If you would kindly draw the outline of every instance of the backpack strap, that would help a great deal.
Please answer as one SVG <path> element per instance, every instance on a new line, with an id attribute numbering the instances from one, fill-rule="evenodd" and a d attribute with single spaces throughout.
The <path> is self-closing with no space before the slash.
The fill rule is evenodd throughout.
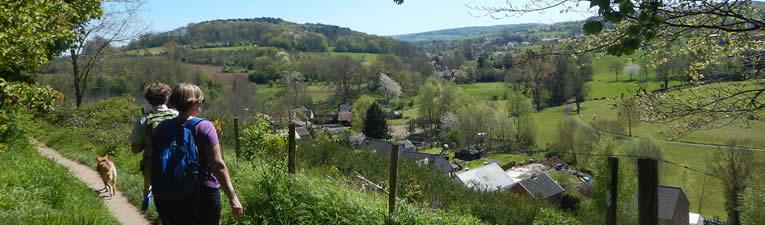
<path id="1" fill-rule="evenodd" d="M 193 130 L 194 127 L 200 122 L 207 119 L 195 117 L 191 119 L 190 119 L 185 123 L 185 127 L 188 129 Z"/>

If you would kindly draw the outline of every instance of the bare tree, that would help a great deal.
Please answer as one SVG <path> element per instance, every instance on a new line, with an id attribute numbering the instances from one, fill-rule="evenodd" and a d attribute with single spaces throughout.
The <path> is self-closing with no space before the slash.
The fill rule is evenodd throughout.
<path id="1" fill-rule="evenodd" d="M 632 127 L 637 125 L 640 120 L 640 109 L 639 102 L 635 98 L 627 97 L 629 98 L 622 97 L 617 100 L 613 106 L 617 113 L 618 118 L 627 125 L 628 129 L 628 134 L 631 138 L 632 134 Z"/>
<path id="2" fill-rule="evenodd" d="M 615 73 L 615 80 L 618 81 L 618 76 L 620 71 L 622 71 L 624 67 L 624 63 L 618 59 L 613 61 L 608 65 L 609 72 L 610 71 Z"/>
<path id="3" fill-rule="evenodd" d="M 249 114 L 254 112 L 255 103 L 254 99 L 255 93 L 255 86 L 245 78 L 237 78 L 232 82 L 231 89 L 231 93 L 228 99 L 231 109 L 231 111 L 235 117 L 242 118 L 251 118 Z"/>
<path id="4" fill-rule="evenodd" d="M 329 63 L 329 78 L 330 82 L 334 84 L 337 93 L 342 98 L 344 103 L 348 103 L 353 94 L 355 94 L 358 89 L 363 82 L 363 77 L 364 69 L 360 63 L 348 56 L 338 56 L 332 58 Z"/>
<path id="5" fill-rule="evenodd" d="M 546 53 L 539 53 L 531 50 L 527 50 L 522 59 L 525 63 L 523 65 L 523 69 L 530 77 L 531 82 L 533 85 L 533 102 L 536 107 L 537 112 L 542 109 L 541 103 L 542 99 L 542 89 L 544 85 L 544 80 L 554 72 L 554 66 L 552 65 L 550 57 L 543 55 Z M 549 52 L 549 49 L 544 45 L 542 52 Z"/>
<path id="6" fill-rule="evenodd" d="M 294 109 L 301 105 L 305 105 L 305 86 L 303 85 L 304 79 L 301 73 L 294 71 L 290 72 L 283 72 L 280 79 L 280 83 L 286 87 L 283 93 L 283 97 L 285 98 L 287 104 L 288 116 L 290 120 L 294 119 L 293 116 Z"/>
<path id="7" fill-rule="evenodd" d="M 138 26 L 137 14 L 144 4 L 143 0 L 116 0 L 102 3 L 104 9 L 104 13 L 100 19 L 94 20 L 75 29 L 83 35 L 76 39 L 69 50 L 69 59 L 72 66 L 72 71 L 76 101 L 76 106 L 81 105 L 83 97 L 87 88 L 89 76 L 101 63 L 106 50 L 110 47 L 112 43 L 126 41 L 138 36 L 146 28 Z"/>

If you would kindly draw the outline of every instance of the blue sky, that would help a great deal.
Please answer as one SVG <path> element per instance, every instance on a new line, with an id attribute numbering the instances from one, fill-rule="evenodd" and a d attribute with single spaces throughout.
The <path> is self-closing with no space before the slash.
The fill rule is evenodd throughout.
<path id="1" fill-rule="evenodd" d="M 469 9 L 465 5 L 478 6 L 482 5 L 493 6 L 502 6 L 506 0 L 483 1 L 475 0 L 407 0 L 402 5 L 398 5 L 389 0 L 285 0 L 277 1 L 255 0 L 206 1 L 200 0 L 148 0 L 144 10 L 140 15 L 141 19 L 150 25 L 150 30 L 159 32 L 174 29 L 188 24 L 217 19 L 268 17 L 275 17 L 298 23 L 319 23 L 336 25 L 371 34 L 386 35 L 413 33 L 468 26 L 482 26 L 523 23 L 550 23 L 563 21 L 580 20 L 587 18 L 588 14 L 571 12 L 564 14 L 559 13 L 560 8 L 543 13 L 531 13 L 518 17 L 511 17 L 497 20 L 487 17 L 475 17 L 468 13 L 481 13 Z M 514 4 L 523 4 L 525 0 L 510 0 Z"/>

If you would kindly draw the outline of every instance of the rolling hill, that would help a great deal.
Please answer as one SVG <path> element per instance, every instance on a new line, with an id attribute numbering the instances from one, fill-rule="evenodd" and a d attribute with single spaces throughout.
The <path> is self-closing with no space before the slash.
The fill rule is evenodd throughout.
<path id="1" fill-rule="evenodd" d="M 476 26 L 456 28 L 409 34 L 396 35 L 390 36 L 394 39 L 404 41 L 419 41 L 442 40 L 447 40 L 454 39 L 476 35 L 491 33 L 501 32 L 505 30 L 521 29 L 537 27 L 543 25 L 538 23 L 528 23 L 524 24 L 510 24 L 490 26 Z"/>

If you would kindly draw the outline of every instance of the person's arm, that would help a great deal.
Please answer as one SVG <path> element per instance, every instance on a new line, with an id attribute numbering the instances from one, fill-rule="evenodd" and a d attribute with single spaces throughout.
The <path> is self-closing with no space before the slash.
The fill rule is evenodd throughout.
<path id="1" fill-rule="evenodd" d="M 212 172 L 218 180 L 221 185 L 221 187 L 229 199 L 232 209 L 232 214 L 235 218 L 239 218 L 243 213 L 243 208 L 237 196 L 233 186 L 228 172 L 227 167 L 223 159 L 219 143 L 202 150 L 206 154 L 208 159 L 211 159 L 210 163 Z"/>
<path id="2" fill-rule="evenodd" d="M 133 154 L 136 154 L 144 150 L 147 146 L 144 146 L 144 132 L 145 130 L 140 122 L 141 118 L 138 118 L 134 123 L 130 134 L 128 138 Z"/>

